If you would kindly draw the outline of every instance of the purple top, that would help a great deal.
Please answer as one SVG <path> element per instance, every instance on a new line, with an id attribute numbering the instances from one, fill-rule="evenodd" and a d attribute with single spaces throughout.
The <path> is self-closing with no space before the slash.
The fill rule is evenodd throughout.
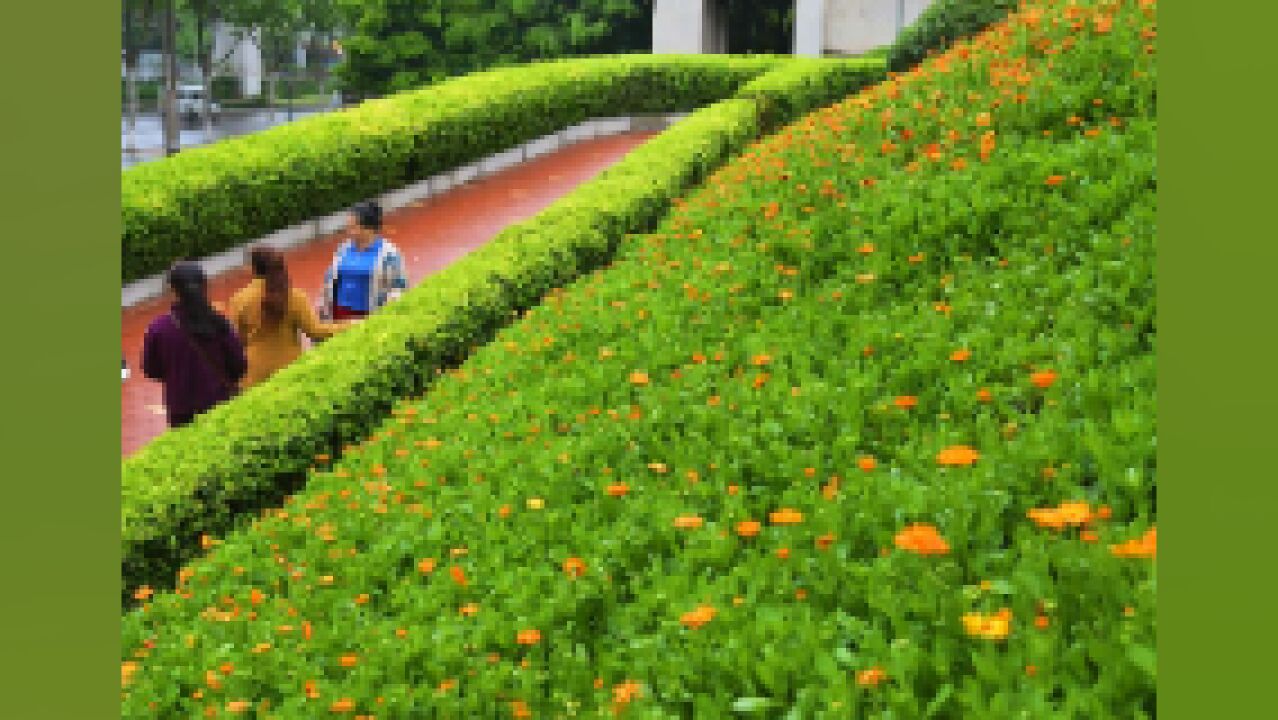
<path id="1" fill-rule="evenodd" d="M 248 363 L 241 341 L 228 324 L 227 333 L 216 338 L 198 339 L 207 361 L 193 345 L 194 336 L 190 336 L 179 326 L 171 313 L 166 313 L 152 321 L 144 337 L 142 370 L 145 376 L 163 383 L 165 404 L 170 426 L 179 426 L 190 422 L 195 416 L 230 398 L 235 384 L 244 376 Z"/>

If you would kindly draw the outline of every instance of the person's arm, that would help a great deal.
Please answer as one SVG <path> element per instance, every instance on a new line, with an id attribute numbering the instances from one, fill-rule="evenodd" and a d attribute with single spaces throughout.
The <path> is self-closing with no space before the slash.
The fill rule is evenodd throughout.
<path id="1" fill-rule="evenodd" d="M 144 376 L 153 380 L 162 380 L 164 371 L 163 365 L 158 345 L 158 340 L 153 329 L 148 329 L 144 337 L 142 359 L 142 368 Z"/>
<path id="2" fill-rule="evenodd" d="M 398 300 L 409 287 L 402 260 L 397 249 L 388 253 L 386 259 L 387 291 L 386 302 Z"/>
<path id="3" fill-rule="evenodd" d="M 348 325 L 321 321 L 311 306 L 304 293 L 297 291 L 292 295 L 293 313 L 297 324 L 304 334 L 314 341 L 322 340 L 332 336 Z"/>
<path id="4" fill-rule="evenodd" d="M 334 300 L 334 285 L 343 252 L 346 246 L 345 242 L 336 251 L 333 260 L 325 271 L 323 287 L 323 294 L 320 311 L 320 317 L 326 320 L 333 318 Z"/>
<path id="5" fill-rule="evenodd" d="M 245 306 L 244 294 L 238 293 L 231 298 L 229 305 L 229 313 L 227 317 L 231 322 L 233 328 L 240 338 L 244 338 L 247 334 Z"/>

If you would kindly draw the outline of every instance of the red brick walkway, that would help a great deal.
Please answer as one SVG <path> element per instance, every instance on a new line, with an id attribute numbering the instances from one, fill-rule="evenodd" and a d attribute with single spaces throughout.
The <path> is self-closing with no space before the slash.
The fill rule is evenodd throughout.
<path id="1" fill-rule="evenodd" d="M 530 217 L 619 160 L 632 149 L 647 140 L 654 133 L 634 132 L 584 141 L 391 213 L 386 216 L 384 234 L 402 250 L 410 279 L 414 283 L 438 271 L 485 243 L 508 225 Z M 160 384 L 143 378 L 140 369 L 141 340 L 149 322 L 168 307 L 169 299 L 155 299 L 122 311 L 122 349 L 132 374 L 122 385 L 122 454 L 127 457 L 166 429 Z M 342 235 L 323 238 L 285 253 L 293 284 L 317 299 L 324 272 Z M 244 267 L 211 280 L 210 295 L 214 302 L 225 302 L 249 281 L 249 271 Z"/>

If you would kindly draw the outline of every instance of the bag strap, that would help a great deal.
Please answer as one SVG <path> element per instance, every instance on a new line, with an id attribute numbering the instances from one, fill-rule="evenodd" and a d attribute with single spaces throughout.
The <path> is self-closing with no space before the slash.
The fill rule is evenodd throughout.
<path id="1" fill-rule="evenodd" d="M 221 366 L 213 363 L 203 347 L 199 343 L 186 329 L 181 323 L 176 314 L 172 314 L 175 324 L 196 351 L 206 368 L 212 371 L 227 389 L 234 389 L 234 384 L 229 381 L 227 376 Z"/>

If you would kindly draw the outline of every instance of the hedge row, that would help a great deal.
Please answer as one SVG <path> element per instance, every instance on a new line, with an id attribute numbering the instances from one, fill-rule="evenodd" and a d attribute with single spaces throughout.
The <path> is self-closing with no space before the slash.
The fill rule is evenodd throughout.
<path id="1" fill-rule="evenodd" d="M 831 101 L 883 76 L 881 61 L 794 61 L 748 90 L 749 97 L 726 100 L 699 110 L 529 221 L 508 228 L 483 247 L 429 279 L 361 325 L 329 341 L 268 381 L 204 416 L 190 427 L 167 432 L 122 464 L 123 580 L 125 587 L 169 584 L 177 567 L 199 549 L 201 535 L 223 533 L 241 513 L 272 503 L 299 483 L 317 455 L 339 455 L 343 443 L 363 435 L 400 397 L 422 390 L 438 372 L 460 361 L 516 313 L 535 304 L 546 292 L 606 262 L 624 234 L 649 228 L 677 194 L 743 147 L 786 110 Z"/>
<path id="2" fill-rule="evenodd" d="M 364 104 L 354 109 L 314 116 L 268 130 L 185 151 L 181 154 L 122 172 L 122 269 L 125 283 L 162 271 L 176 258 L 208 256 L 307 219 L 335 212 L 360 200 L 394 190 L 596 116 L 686 111 L 729 96 L 744 82 L 786 60 L 770 57 L 686 56 L 613 56 L 545 62 L 472 74 Z"/>
<path id="3" fill-rule="evenodd" d="M 886 49 L 889 71 L 904 72 L 921 61 L 930 53 L 946 49 L 962 38 L 972 36 L 1007 16 L 1009 12 L 1021 5 L 1023 0 L 935 0 L 917 19 L 902 31 L 894 43 Z"/>
<path id="4" fill-rule="evenodd" d="M 1139 50 L 1140 10 L 1081 0 L 1076 5 L 1113 21 L 1113 35 L 1011 22 L 956 54 L 803 119 L 716 173 L 648 236 L 626 239 L 611 266 L 550 296 L 419 398 L 407 401 L 365 442 L 284 504 L 183 570 L 177 592 L 159 594 L 123 620 L 124 717 L 189 716 L 235 709 L 266 717 L 629 717 L 1021 717 L 1154 718 L 1155 710 L 1154 421 L 1153 315 L 1155 136 L 1152 62 Z M 1010 66 L 1020 78 L 1006 102 L 998 86 Z M 1035 56 L 1045 43 L 1063 51 Z"/>

